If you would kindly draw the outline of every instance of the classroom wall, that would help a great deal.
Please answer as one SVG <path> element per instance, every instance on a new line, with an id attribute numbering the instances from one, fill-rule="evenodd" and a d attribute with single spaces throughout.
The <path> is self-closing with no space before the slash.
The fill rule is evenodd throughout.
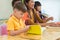
<path id="1" fill-rule="evenodd" d="M 4 19 L 9 18 L 9 16 L 12 12 L 11 1 L 13 0 L 1 0 L 0 3 L 0 19 Z"/>
<path id="2" fill-rule="evenodd" d="M 54 17 L 54 21 L 60 21 L 59 18 L 60 20 L 60 15 L 59 17 L 60 11 L 59 12 L 60 8 L 59 5 L 60 7 L 60 0 L 52 0 L 54 1 L 51 0 L 49 1 L 43 1 L 44 5 L 43 3 L 44 6 L 42 7 L 45 9 L 46 13 Z"/>

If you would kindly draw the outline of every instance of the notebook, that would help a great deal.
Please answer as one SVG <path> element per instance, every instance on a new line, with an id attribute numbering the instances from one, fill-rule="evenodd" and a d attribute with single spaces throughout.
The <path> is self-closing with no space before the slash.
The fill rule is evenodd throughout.
<path id="1" fill-rule="evenodd" d="M 41 26 L 39 25 L 31 25 L 30 28 L 27 33 L 30 34 L 41 35 L 42 34 L 41 30 Z"/>

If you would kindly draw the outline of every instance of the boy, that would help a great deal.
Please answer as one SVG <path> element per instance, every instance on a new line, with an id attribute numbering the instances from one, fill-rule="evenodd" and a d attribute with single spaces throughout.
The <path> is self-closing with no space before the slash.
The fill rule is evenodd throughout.
<path id="1" fill-rule="evenodd" d="M 29 27 L 30 26 L 26 26 L 26 28 L 24 22 L 21 18 L 23 17 L 23 13 L 24 13 L 28 10 L 26 9 L 24 4 L 21 3 L 23 2 L 17 1 L 14 5 L 13 10 L 13 14 L 9 19 L 7 23 L 7 28 L 9 37 L 8 35 L 8 39 L 10 40 L 25 40 L 27 39 L 22 39 L 21 36 L 22 34 L 23 36 L 25 32 L 28 31 Z"/>

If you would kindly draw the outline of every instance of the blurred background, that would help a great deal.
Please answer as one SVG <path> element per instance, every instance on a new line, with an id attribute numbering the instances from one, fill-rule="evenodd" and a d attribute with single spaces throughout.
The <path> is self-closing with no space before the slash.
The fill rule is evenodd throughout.
<path id="1" fill-rule="evenodd" d="M 54 18 L 54 20 L 55 22 L 60 21 L 60 0 L 33 0 L 36 1 L 40 1 L 42 5 L 42 10 L 41 8 L 42 13 L 45 13 L 49 15 L 49 16 L 53 16 Z M 13 10 L 12 11 L 11 1 L 13 0 L 1 0 L 0 3 L 0 20 L 3 20 L 8 19 L 11 14 Z"/>

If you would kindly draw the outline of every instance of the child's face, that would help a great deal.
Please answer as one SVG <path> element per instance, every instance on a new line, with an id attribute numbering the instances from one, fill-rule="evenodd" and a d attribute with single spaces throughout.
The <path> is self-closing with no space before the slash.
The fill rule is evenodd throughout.
<path id="1" fill-rule="evenodd" d="M 27 4 L 28 7 L 32 9 L 34 8 L 34 3 L 35 5 L 34 0 L 30 0 Z"/>
<path id="2" fill-rule="evenodd" d="M 41 6 L 37 6 L 37 11 L 41 11 Z"/>
<path id="3" fill-rule="evenodd" d="M 23 17 L 23 12 L 16 9 L 14 11 L 14 15 L 19 19 Z"/>

